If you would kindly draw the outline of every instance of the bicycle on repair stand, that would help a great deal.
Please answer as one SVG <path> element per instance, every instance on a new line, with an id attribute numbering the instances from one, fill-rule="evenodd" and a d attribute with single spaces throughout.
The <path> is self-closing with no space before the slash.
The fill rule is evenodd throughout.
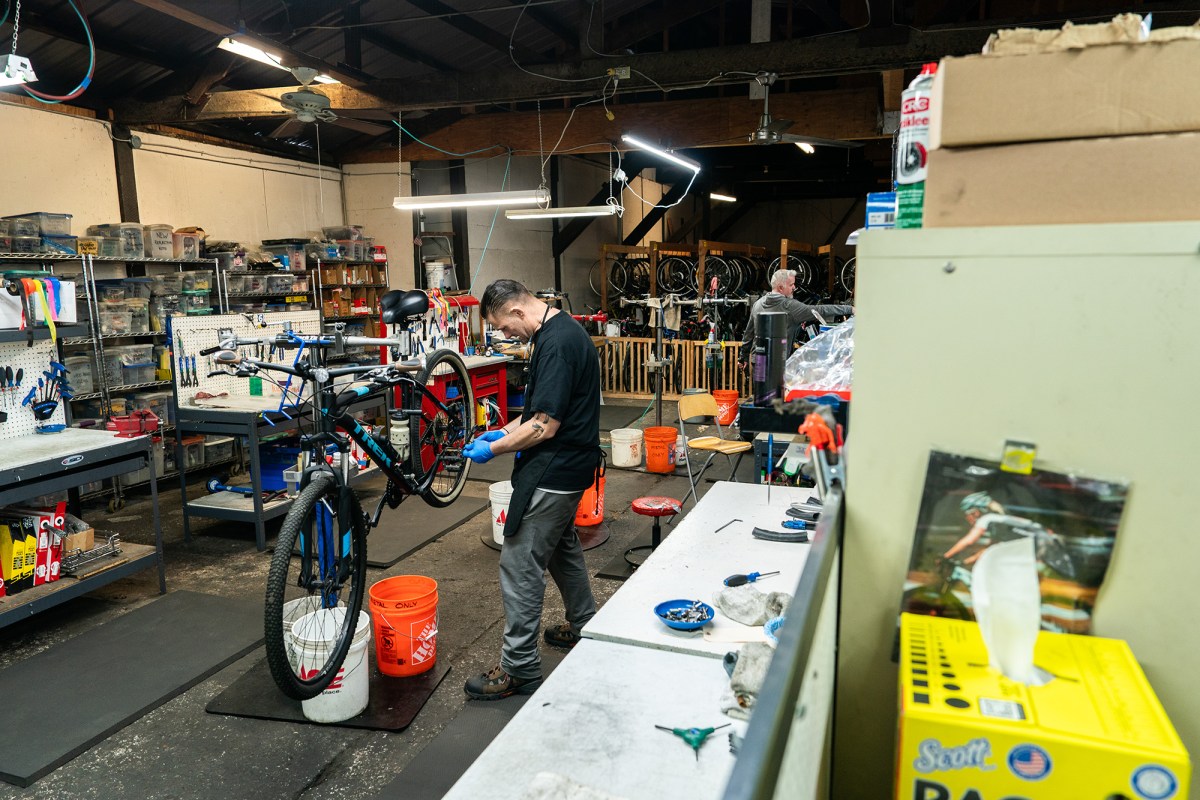
<path id="1" fill-rule="evenodd" d="M 220 346 L 202 351 L 241 377 L 258 376 L 279 386 L 294 405 L 308 404 L 315 428 L 301 436 L 303 463 L 300 490 L 281 526 L 268 574 L 264 617 L 267 660 L 274 680 L 284 694 L 296 700 L 311 699 L 326 689 L 339 671 L 351 646 L 365 591 L 367 532 L 378 524 L 385 506 L 395 509 L 408 495 L 419 495 L 430 505 L 443 508 L 457 499 L 465 485 L 469 464 L 461 452 L 475 435 L 475 409 L 470 381 L 461 357 L 451 350 L 435 350 L 423 360 L 400 361 L 400 339 L 343 336 L 340 331 L 314 336 L 289 332 L 250 338 L 219 332 Z M 356 442 L 388 479 L 385 493 L 368 519 L 349 483 L 350 441 Z M 374 396 L 392 397 L 398 389 L 400 405 L 389 413 L 396 444 L 385 434 L 369 434 L 349 412 L 351 406 Z M 430 306 L 427 296 L 419 290 L 389 292 L 381 299 L 384 323 L 406 325 L 422 318 Z M 345 346 L 390 346 L 394 363 L 388 365 L 328 367 L 328 357 L 340 353 Z M 305 639 L 322 638 L 327 645 L 302 651 L 284 631 L 284 618 L 324 609 L 333 612 L 317 616 L 305 631 Z M 291 364 L 246 358 L 238 348 L 260 346 L 296 352 Z M 329 450 L 341 455 L 331 464 L 325 458 Z M 436 376 L 439 393 L 430 390 Z"/>

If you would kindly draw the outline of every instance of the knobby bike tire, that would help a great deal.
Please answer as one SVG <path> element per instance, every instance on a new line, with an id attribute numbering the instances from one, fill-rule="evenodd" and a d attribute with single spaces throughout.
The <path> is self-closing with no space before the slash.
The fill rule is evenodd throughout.
<path id="1" fill-rule="evenodd" d="M 448 420 L 439 412 L 438 418 L 432 420 L 426 411 L 409 419 L 410 430 L 409 449 L 410 465 L 416 483 L 421 486 L 429 475 L 424 461 L 432 454 L 432 464 L 436 465 L 445 449 L 461 450 L 474 438 L 475 420 L 475 403 L 469 375 L 461 358 L 453 351 L 440 349 L 428 357 L 425 368 L 416 376 L 417 385 L 426 385 L 440 368 L 450 369 L 461 388 L 459 408 L 463 409 L 463 420 Z M 448 484 L 441 477 L 435 477 L 428 490 L 421 495 L 425 502 L 436 508 L 446 507 L 456 500 L 464 488 L 471 461 L 459 455 L 459 463 Z M 426 441 L 431 441 L 432 453 L 423 453 Z M 446 430 L 439 432 L 438 425 L 448 426 Z M 461 431 L 454 430 L 456 425 L 461 427 Z M 429 430 L 432 421 L 434 430 Z"/>
<path id="2" fill-rule="evenodd" d="M 308 554 L 295 558 L 293 551 L 301 528 L 305 525 L 322 497 L 328 497 L 337 508 L 338 490 L 334 476 L 327 473 L 317 473 L 296 499 L 284 520 L 277 538 L 268 575 L 264 611 L 264 631 L 268 664 L 275 683 L 286 696 L 296 700 L 312 699 L 326 689 L 338 673 L 349 650 L 361 609 L 365 587 L 366 549 L 366 531 L 365 516 L 355 492 L 347 485 L 340 490 L 349 493 L 352 557 L 349 596 L 338 600 L 344 601 L 347 609 L 342 628 L 338 632 L 329 657 L 320 670 L 304 678 L 296 674 L 289 658 L 288 645 L 282 629 L 283 607 L 288 600 L 289 576 L 293 587 L 302 561 Z M 314 610 L 322 606 L 319 596 L 309 592 L 314 601 Z M 293 599 L 305 596 L 298 586 Z M 335 532 L 341 533 L 334 517 Z"/>

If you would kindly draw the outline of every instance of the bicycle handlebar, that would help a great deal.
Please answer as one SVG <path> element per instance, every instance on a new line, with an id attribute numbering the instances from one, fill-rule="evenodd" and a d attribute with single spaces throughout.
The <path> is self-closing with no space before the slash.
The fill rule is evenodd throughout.
<path id="1" fill-rule="evenodd" d="M 295 349 L 302 346 L 324 348 L 335 345 L 335 337 L 331 335 L 308 335 L 281 333 L 273 336 L 251 337 L 237 336 L 223 339 L 218 346 L 201 350 L 200 355 L 209 355 L 220 350 L 232 350 L 238 347 L 261 344 L 286 349 Z M 401 346 L 402 342 L 398 339 L 372 337 L 342 336 L 341 340 L 344 345 L 355 346 L 378 346 L 382 347 Z"/>

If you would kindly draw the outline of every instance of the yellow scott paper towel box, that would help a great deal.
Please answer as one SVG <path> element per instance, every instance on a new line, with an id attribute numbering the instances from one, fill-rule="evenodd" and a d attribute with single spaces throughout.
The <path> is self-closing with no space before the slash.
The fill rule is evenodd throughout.
<path id="1" fill-rule="evenodd" d="M 1033 659 L 1045 684 L 1029 685 L 1009 679 L 989 666 L 988 652 L 976 623 L 904 613 L 901 626 L 900 711 L 895 798 L 903 800 L 1187 800 L 1191 764 L 1180 739 L 1126 643 L 1115 639 L 1039 632 Z"/>

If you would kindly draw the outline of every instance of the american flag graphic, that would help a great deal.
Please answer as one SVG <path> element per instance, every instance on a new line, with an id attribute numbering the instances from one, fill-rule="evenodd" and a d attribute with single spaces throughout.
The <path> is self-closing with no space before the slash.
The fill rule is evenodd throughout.
<path id="1" fill-rule="evenodd" d="M 1050 760 L 1045 751 L 1035 745 L 1020 745 L 1011 751 L 1008 759 L 1011 770 L 1020 777 L 1030 780 L 1040 779 L 1048 773 L 1050 768 Z"/>

